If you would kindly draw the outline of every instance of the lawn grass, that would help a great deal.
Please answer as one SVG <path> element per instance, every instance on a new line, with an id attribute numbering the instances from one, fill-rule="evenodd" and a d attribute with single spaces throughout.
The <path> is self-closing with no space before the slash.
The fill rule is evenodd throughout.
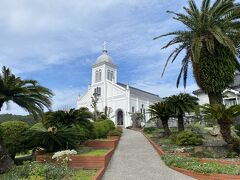
<path id="1" fill-rule="evenodd" d="M 73 175 L 68 176 L 65 178 L 63 178 L 63 180 L 67 179 L 76 180 L 92 180 L 95 175 L 96 175 L 97 171 L 96 169 L 77 169 L 79 170 L 75 170 L 72 174 Z"/>
<path id="2" fill-rule="evenodd" d="M 78 155 L 89 156 L 102 156 L 109 152 L 109 149 L 98 149 L 90 147 L 80 146 L 80 147 L 76 149 L 78 154 Z"/>
<path id="3" fill-rule="evenodd" d="M 93 150 L 89 152 L 81 154 L 81 155 L 86 156 L 102 156 L 108 153 L 109 151 L 109 149 L 95 149 L 97 150 Z"/>
<path id="4" fill-rule="evenodd" d="M 213 162 L 206 162 L 208 163 L 199 162 L 196 158 L 186 157 L 181 157 L 181 156 L 165 154 L 162 157 L 163 160 L 166 164 L 167 165 L 171 167 L 176 167 L 194 171 L 194 172 L 199 173 L 210 174 L 214 173 L 218 174 L 222 174 L 239 175 L 240 173 L 240 166 L 238 165 L 226 165 Z"/>

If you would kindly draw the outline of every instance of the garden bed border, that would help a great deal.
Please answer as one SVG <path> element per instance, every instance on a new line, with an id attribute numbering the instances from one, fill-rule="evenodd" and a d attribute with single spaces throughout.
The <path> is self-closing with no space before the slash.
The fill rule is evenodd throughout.
<path id="1" fill-rule="evenodd" d="M 76 168 L 90 169 L 94 169 L 94 168 L 98 169 L 97 173 L 94 177 L 93 180 L 101 180 L 101 179 L 104 174 L 107 167 L 116 148 L 120 140 L 120 137 L 121 136 L 117 137 L 113 136 L 115 137 L 110 137 L 109 139 L 103 140 L 91 140 L 87 141 L 85 145 L 89 147 L 100 148 L 106 148 L 110 150 L 103 156 L 92 156 L 80 155 L 76 155 L 71 157 L 72 161 L 69 162 L 69 167 Z M 42 154 L 37 154 L 36 157 L 36 161 L 43 162 L 53 162 L 53 161 L 50 155 Z"/>
<path id="2" fill-rule="evenodd" d="M 188 176 L 195 178 L 199 180 L 206 180 L 204 179 L 213 180 L 227 180 L 231 179 L 234 180 L 238 180 L 240 179 L 240 175 L 236 175 L 222 174 L 209 174 L 197 173 L 191 170 L 184 169 L 182 168 L 174 167 L 170 167 L 170 168 Z M 146 135 L 141 131 L 140 131 L 146 138 L 157 152 L 160 156 L 166 154 L 159 146 Z M 201 163 L 202 162 L 215 162 L 223 164 L 227 164 L 236 165 L 239 164 L 235 162 L 235 163 L 233 162 L 221 160 L 210 160 L 206 159 L 202 158 L 204 159 L 199 159 Z"/>

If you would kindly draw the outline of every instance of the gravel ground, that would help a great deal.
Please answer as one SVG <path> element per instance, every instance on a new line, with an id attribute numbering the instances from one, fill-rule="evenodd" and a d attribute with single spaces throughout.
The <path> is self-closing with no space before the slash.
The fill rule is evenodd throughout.
<path id="1" fill-rule="evenodd" d="M 123 134 L 117 148 L 110 162 L 103 178 L 103 180 L 191 180 L 192 178 L 175 171 L 167 167 L 161 159 L 160 157 L 147 140 L 141 133 L 131 130 L 124 129 Z"/>

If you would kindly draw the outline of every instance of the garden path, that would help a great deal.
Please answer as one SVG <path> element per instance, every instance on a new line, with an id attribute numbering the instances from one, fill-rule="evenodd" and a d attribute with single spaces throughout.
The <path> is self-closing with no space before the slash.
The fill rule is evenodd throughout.
<path id="1" fill-rule="evenodd" d="M 192 178 L 175 171 L 167 167 L 153 148 L 146 138 L 139 132 L 131 130 L 124 129 L 123 134 L 117 148 L 114 153 L 110 162 L 103 178 L 103 180 L 191 180 Z"/>

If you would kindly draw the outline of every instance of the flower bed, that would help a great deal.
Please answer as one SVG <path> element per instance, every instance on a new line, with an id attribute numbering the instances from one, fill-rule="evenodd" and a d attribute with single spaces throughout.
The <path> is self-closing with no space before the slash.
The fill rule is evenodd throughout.
<path id="1" fill-rule="evenodd" d="M 96 180 L 100 180 L 104 173 L 110 160 L 111 160 L 112 155 L 116 148 L 120 138 L 118 137 L 119 138 L 114 137 L 113 139 L 93 140 L 89 141 L 85 144 L 86 146 L 94 148 L 99 148 L 95 151 L 92 151 L 81 154 L 76 154 L 78 155 L 71 156 L 71 161 L 68 162 L 68 166 L 72 168 L 77 168 L 98 169 L 97 173 L 93 179 Z M 42 162 L 53 162 L 52 156 L 47 154 L 42 154 L 44 155 L 36 155 L 36 160 Z M 109 149 L 106 151 L 107 147 Z M 105 149 L 100 149 L 103 148 Z"/>
<path id="2" fill-rule="evenodd" d="M 215 160 L 203 159 L 195 158 L 194 157 L 195 161 L 181 163 L 180 157 L 186 161 L 188 157 L 183 157 L 182 155 L 178 156 L 178 160 L 174 161 L 175 160 L 170 158 L 173 156 L 177 156 L 176 154 L 172 153 L 167 153 L 163 151 L 159 145 L 158 145 L 147 136 L 143 133 L 143 134 L 152 145 L 159 155 L 164 157 L 162 159 L 168 162 L 164 162 L 171 167 L 171 168 L 184 174 L 192 177 L 198 179 L 203 180 L 207 179 L 212 180 L 217 180 L 215 179 L 221 180 L 236 179 L 240 179 L 240 166 L 235 166 L 239 163 L 235 162 L 220 160 Z M 194 158 L 190 158 L 188 159 L 192 159 Z"/>

